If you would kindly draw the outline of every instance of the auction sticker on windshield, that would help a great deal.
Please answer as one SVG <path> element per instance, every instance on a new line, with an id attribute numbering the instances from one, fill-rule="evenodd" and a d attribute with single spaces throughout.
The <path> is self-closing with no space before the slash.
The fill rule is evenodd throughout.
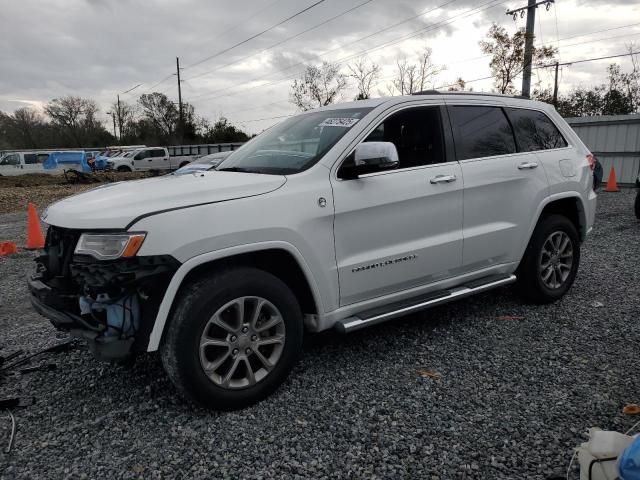
<path id="1" fill-rule="evenodd" d="M 322 127 L 329 126 L 342 127 L 351 128 L 359 119 L 357 118 L 327 118 L 317 126 Z"/>

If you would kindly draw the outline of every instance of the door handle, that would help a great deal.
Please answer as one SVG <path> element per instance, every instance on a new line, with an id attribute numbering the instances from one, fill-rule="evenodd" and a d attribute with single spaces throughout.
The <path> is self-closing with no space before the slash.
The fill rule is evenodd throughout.
<path id="1" fill-rule="evenodd" d="M 538 163 L 534 162 L 525 162 L 518 165 L 518 169 L 522 170 L 527 169 L 534 169 L 538 167 Z"/>
<path id="2" fill-rule="evenodd" d="M 453 182 L 457 179 L 455 175 L 438 175 L 430 179 L 430 183 L 432 184 L 449 183 Z"/>
<path id="3" fill-rule="evenodd" d="M 148 159 L 149 162 L 153 161 L 153 159 Z"/>

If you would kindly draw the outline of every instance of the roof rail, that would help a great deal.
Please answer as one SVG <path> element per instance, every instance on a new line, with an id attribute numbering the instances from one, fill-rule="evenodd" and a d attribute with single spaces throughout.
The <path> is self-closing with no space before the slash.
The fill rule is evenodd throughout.
<path id="1" fill-rule="evenodd" d="M 426 90 L 412 93 L 412 95 L 474 95 L 496 97 L 503 97 L 521 99 L 528 100 L 532 98 L 521 95 L 508 95 L 496 93 L 488 92 L 457 91 L 451 91 L 441 92 L 437 90 L 431 89 L 433 90 Z"/>
<path id="2" fill-rule="evenodd" d="M 432 89 L 428 90 L 420 91 L 412 93 L 412 95 L 433 95 L 442 94 L 438 90 Z"/>

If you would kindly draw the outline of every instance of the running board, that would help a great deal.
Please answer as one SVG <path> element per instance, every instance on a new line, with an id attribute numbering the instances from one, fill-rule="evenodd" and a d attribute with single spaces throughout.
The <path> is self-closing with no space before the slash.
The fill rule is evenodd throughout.
<path id="1" fill-rule="evenodd" d="M 475 280 L 454 288 L 436 292 L 379 308 L 369 310 L 337 322 L 335 328 L 342 333 L 347 333 L 415 312 L 446 303 L 515 282 L 516 275 L 493 275 Z"/>

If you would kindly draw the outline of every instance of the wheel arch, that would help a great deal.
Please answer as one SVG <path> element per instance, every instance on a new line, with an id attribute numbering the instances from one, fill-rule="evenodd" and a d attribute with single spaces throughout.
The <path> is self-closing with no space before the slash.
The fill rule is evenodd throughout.
<path id="1" fill-rule="evenodd" d="M 578 192 L 563 192 L 563 193 L 552 195 L 546 198 L 539 206 L 533 221 L 529 227 L 527 239 L 527 245 L 536 226 L 544 215 L 553 214 L 558 214 L 566 216 L 575 226 L 581 242 L 586 239 L 587 231 L 587 220 L 585 206 L 583 200 Z M 522 256 L 525 250 L 523 248 Z"/>
<path id="2" fill-rule="evenodd" d="M 578 195 L 571 195 L 551 200 L 545 204 L 538 217 L 538 221 L 543 216 L 549 214 L 558 214 L 566 216 L 574 225 L 581 241 L 585 241 L 587 234 L 587 224 L 585 207 L 580 196 Z"/>
<path id="3" fill-rule="evenodd" d="M 312 318 L 323 313 L 319 292 L 311 271 L 301 254 L 293 245 L 285 242 L 264 242 L 266 243 L 239 246 L 200 255 L 186 261 L 175 273 L 165 293 L 156 317 L 148 342 L 147 351 L 154 351 L 158 349 L 168 325 L 170 314 L 181 289 L 200 276 L 209 274 L 215 269 L 223 268 L 231 266 L 250 266 L 264 270 L 276 276 L 285 282 L 300 301 L 303 314 L 308 315 Z"/>

